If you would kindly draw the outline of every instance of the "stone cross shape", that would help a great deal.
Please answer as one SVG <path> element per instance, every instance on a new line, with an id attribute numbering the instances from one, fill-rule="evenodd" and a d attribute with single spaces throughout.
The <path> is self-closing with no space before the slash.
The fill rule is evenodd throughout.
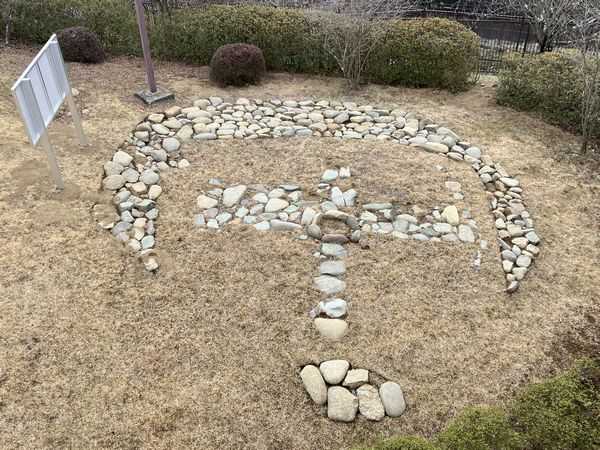
<path id="1" fill-rule="evenodd" d="M 393 204 L 388 202 L 361 204 L 358 216 L 349 211 L 356 206 L 358 192 L 354 189 L 341 190 L 336 181 L 351 178 L 351 170 L 346 167 L 324 170 L 316 192 L 321 196 L 319 200 L 306 200 L 300 185 L 287 183 L 271 189 L 259 184 L 250 186 L 240 184 L 227 187 L 218 179 L 208 180 L 212 188 L 197 197 L 197 206 L 200 211 L 195 217 L 196 226 L 210 230 L 217 231 L 228 225 L 243 224 L 254 226 L 258 231 L 291 232 L 301 233 L 296 237 L 303 240 L 312 239 L 319 243 L 319 250 L 315 255 L 320 259 L 319 274 L 314 279 L 314 287 L 322 293 L 323 298 L 309 313 L 321 335 L 332 340 L 339 340 L 345 335 L 348 325 L 344 319 L 348 313 L 348 304 L 341 296 L 346 287 L 344 277 L 346 270 L 344 259 L 348 253 L 346 246 L 351 243 L 366 245 L 361 238 L 370 233 L 388 234 L 395 238 L 425 241 L 435 240 L 473 243 L 476 239 L 477 227 L 473 220 L 466 224 L 461 224 L 457 208 L 451 204 L 441 212 L 436 209 L 421 222 L 413 215 L 399 212 Z"/>

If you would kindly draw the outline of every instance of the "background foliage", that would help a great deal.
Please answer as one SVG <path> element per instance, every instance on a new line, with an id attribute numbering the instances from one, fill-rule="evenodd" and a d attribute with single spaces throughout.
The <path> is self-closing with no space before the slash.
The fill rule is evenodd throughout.
<path id="1" fill-rule="evenodd" d="M 583 90 L 583 81 L 580 63 L 577 59 L 581 57 L 575 51 L 569 52 L 565 51 L 548 53 L 532 56 L 511 55 L 507 57 L 504 69 L 500 71 L 497 98 L 498 103 L 523 111 L 535 112 L 548 122 L 579 133 L 581 132 L 581 109 Z M 593 126 L 593 136 L 600 137 L 600 116 Z"/>
<path id="2" fill-rule="evenodd" d="M 241 42 L 255 45 L 262 49 L 269 70 L 329 75 L 338 74 L 338 68 L 331 55 L 323 49 L 324 38 L 331 30 L 325 29 L 323 15 L 295 9 L 243 5 L 239 6 L 212 6 L 200 9 L 178 9 L 169 14 L 152 16 L 148 19 L 153 52 L 159 58 L 205 65 L 209 63 L 214 51 L 222 45 Z M 377 44 L 366 68 L 365 81 L 413 86 L 442 88 L 455 91 L 468 88 L 471 76 L 477 71 L 479 41 L 476 35 L 460 24 L 442 19 L 417 19 L 404 21 L 389 21 L 386 38 Z M 53 33 L 61 29 L 78 25 L 84 26 L 97 33 L 107 52 L 114 55 L 140 55 L 140 48 L 134 9 L 130 0 L 13 0 L 15 4 L 11 25 L 14 37 L 25 42 L 41 44 Z"/>

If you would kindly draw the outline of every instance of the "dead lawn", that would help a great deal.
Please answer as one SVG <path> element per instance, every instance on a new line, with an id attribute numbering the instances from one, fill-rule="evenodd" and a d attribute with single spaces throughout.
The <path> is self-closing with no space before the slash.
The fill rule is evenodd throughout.
<path id="1" fill-rule="evenodd" d="M 579 329 L 586 336 L 600 318 L 597 305 L 600 290 L 599 185 L 576 166 L 553 158 L 556 152 L 575 144 L 575 138 L 526 115 L 495 106 L 490 85 L 456 96 L 442 92 L 371 86 L 350 98 L 358 101 L 399 106 L 419 112 L 449 126 L 488 153 L 522 181 L 528 205 L 544 243 L 540 259 L 517 295 L 506 297 L 490 216 L 478 181 L 467 166 L 398 146 L 321 140 L 228 141 L 185 148 L 193 167 L 166 176 L 157 233 L 162 269 L 156 277 L 146 273 L 108 233 L 96 229 L 90 213 L 94 203 L 107 200 L 98 190 L 102 165 L 146 111 L 130 94 L 143 83 L 141 60 L 120 58 L 99 66 L 72 65 L 71 76 L 93 145 L 88 149 L 77 148 L 69 121 L 60 118 L 50 132 L 68 184 L 64 194 L 53 193 L 43 152 L 29 146 L 8 92 L 34 51 L 0 49 L 0 127 L 5 135 L 0 145 L 0 312 L 0 447 L 4 449 L 97 448 L 124 449 L 343 449 L 393 433 L 433 434 L 466 405 L 501 403 L 523 384 L 546 376 L 573 361 L 564 337 Z M 349 335 L 342 343 L 332 344 L 319 339 L 306 314 L 319 298 L 310 281 L 316 272 L 315 244 L 246 228 L 230 229 L 215 235 L 193 229 L 194 199 L 212 176 L 235 182 L 275 184 L 288 180 L 312 187 L 325 167 L 348 163 L 359 175 L 351 180 L 365 199 L 399 198 L 405 204 L 429 207 L 453 202 L 443 187 L 446 180 L 460 180 L 467 195 L 462 207 L 470 208 L 490 246 L 477 273 L 470 267 L 477 246 L 370 240 L 370 249 L 352 248 L 348 260 Z M 301 364 L 340 356 L 403 385 L 410 408 L 401 419 L 373 423 L 335 424 L 322 417 L 303 392 L 296 370 Z M 158 79 L 177 94 L 177 104 L 186 105 L 199 96 L 217 95 L 265 98 L 344 97 L 339 79 L 274 74 L 261 87 L 221 90 L 208 83 L 205 69 L 173 64 L 158 64 Z"/>

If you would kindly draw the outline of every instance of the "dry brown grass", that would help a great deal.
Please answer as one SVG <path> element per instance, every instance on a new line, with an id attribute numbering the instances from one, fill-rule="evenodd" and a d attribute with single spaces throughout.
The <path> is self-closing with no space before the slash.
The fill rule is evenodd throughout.
<path id="1" fill-rule="evenodd" d="M 72 66 L 72 81 L 79 90 L 92 148 L 77 149 L 68 120 L 58 120 L 51 131 L 68 185 L 63 194 L 53 194 L 42 151 L 29 148 L 7 90 L 32 55 L 30 50 L 4 51 L 0 56 L 0 127 L 4 134 L 0 147 L 3 162 L 0 166 L 0 310 L 2 314 L 0 347 L 0 448 L 314 449 L 343 448 L 384 435 L 412 432 L 430 436 L 465 405 L 501 402 L 526 381 L 539 378 L 570 362 L 570 353 L 555 351 L 564 334 L 597 323 L 600 281 L 598 229 L 599 186 L 580 174 L 577 167 L 550 158 L 557 146 L 570 146 L 575 138 L 531 118 L 494 105 L 490 88 L 481 87 L 459 96 L 425 90 L 369 87 L 354 98 L 381 104 L 397 104 L 443 122 L 483 148 L 523 182 L 528 203 L 544 243 L 543 251 L 521 292 L 511 297 L 504 295 L 492 224 L 478 181 L 466 166 L 396 146 L 319 140 L 224 142 L 186 148 L 192 167 L 165 177 L 158 236 L 162 269 L 156 277 L 148 274 L 105 232 L 96 229 L 90 213 L 93 203 L 107 199 L 98 192 L 100 168 L 145 110 L 130 95 L 144 82 L 139 60 L 115 59 L 101 66 Z M 312 243 L 238 227 L 211 235 L 192 229 L 194 198 L 212 176 L 231 182 L 278 183 L 286 179 L 311 187 L 324 167 L 345 163 L 357 170 L 356 187 L 364 196 L 381 199 L 394 195 L 408 205 L 431 206 L 451 202 L 442 184 L 446 179 L 460 179 L 467 194 L 464 205 L 472 210 L 490 247 L 484 254 L 480 273 L 470 268 L 476 246 L 371 240 L 369 249 L 352 248 L 348 259 L 347 298 L 351 302 L 350 333 L 342 343 L 332 344 L 319 339 L 306 315 L 318 298 L 310 283 L 316 269 Z M 300 364 L 341 356 L 404 385 L 410 408 L 403 418 L 376 423 L 334 424 L 318 414 L 303 391 L 295 370 Z M 176 92 L 179 105 L 213 93 L 231 96 L 302 98 L 311 95 L 340 98 L 342 82 L 332 79 L 273 75 L 260 87 L 222 90 L 210 86 L 204 69 L 161 63 L 157 77 Z M 448 174 L 435 169 L 436 163 L 448 167 Z"/>

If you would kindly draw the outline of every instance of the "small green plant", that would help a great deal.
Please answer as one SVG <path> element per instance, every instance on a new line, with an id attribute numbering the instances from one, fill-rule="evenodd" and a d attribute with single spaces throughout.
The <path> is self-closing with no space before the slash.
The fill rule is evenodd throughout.
<path id="1" fill-rule="evenodd" d="M 443 450 L 521 450 L 521 439 L 517 432 L 512 429 L 505 412 L 497 408 L 474 407 L 465 410 L 440 434 L 437 440 L 438 447 Z"/>

